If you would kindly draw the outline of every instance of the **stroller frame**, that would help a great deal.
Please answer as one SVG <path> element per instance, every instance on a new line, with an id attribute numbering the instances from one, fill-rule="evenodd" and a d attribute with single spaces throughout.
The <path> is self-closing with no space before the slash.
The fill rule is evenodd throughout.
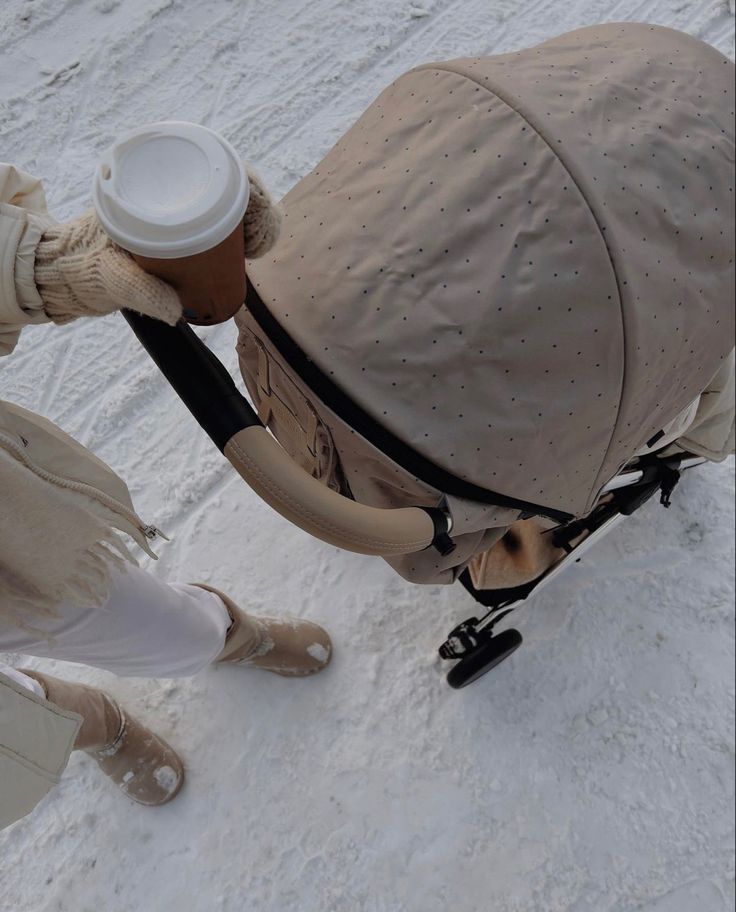
<path id="1" fill-rule="evenodd" d="M 541 534 L 552 534 L 554 544 L 568 553 L 531 582 L 510 589 L 478 590 L 472 584 L 467 568 L 458 579 L 478 603 L 489 610 L 479 618 L 471 617 L 454 628 L 438 651 L 445 660 L 458 660 L 446 677 L 450 686 L 457 690 L 478 679 L 514 652 L 523 641 L 520 632 L 509 628 L 495 634 L 494 629 L 502 619 L 525 604 L 529 596 L 553 580 L 568 564 L 579 562 L 585 552 L 660 490 L 660 502 L 667 508 L 670 504 L 670 495 L 683 472 L 708 460 L 685 453 L 657 458 L 656 453 L 635 460 L 601 489 L 597 506 L 583 519 L 565 521 Z M 254 410 L 235 385 L 228 371 L 184 321 L 173 327 L 130 311 L 122 312 L 136 336 L 204 430 L 254 490 L 289 519 L 323 540 L 331 541 L 323 526 L 300 522 L 298 515 L 267 494 L 269 489 L 253 479 L 268 473 L 263 461 L 279 451 L 266 448 L 259 464 L 236 446 L 233 454 L 232 441 L 244 429 L 264 429 Z M 415 508 L 383 511 L 361 506 L 356 516 L 369 522 L 382 515 L 416 513 L 430 530 L 425 543 L 441 550 L 448 547 L 451 518 L 437 508 Z M 353 502 L 331 492 L 324 511 L 328 517 L 334 497 L 348 504 Z M 303 489 L 308 494 L 323 485 L 311 477 Z M 586 531 L 590 533 L 575 545 L 571 543 Z"/>
<path id="2" fill-rule="evenodd" d="M 544 534 L 551 534 L 555 545 L 565 549 L 566 555 L 529 583 L 508 589 L 479 590 L 474 587 L 467 569 L 458 577 L 461 584 L 479 604 L 489 610 L 479 618 L 471 617 L 454 628 L 438 651 L 445 660 L 459 660 L 448 673 L 447 680 L 451 687 L 459 689 L 476 680 L 506 658 L 522 644 L 522 635 L 512 627 L 496 634 L 493 629 L 503 619 L 523 606 L 528 598 L 552 581 L 571 563 L 579 563 L 585 553 L 660 490 L 660 504 L 669 508 L 671 493 L 683 472 L 706 462 L 705 458 L 683 453 L 666 457 L 648 456 L 627 467 L 602 489 L 598 505 L 583 519 L 549 529 Z M 570 540 L 587 530 L 589 534 L 575 546 L 570 545 Z M 611 495 L 607 501 L 601 502 L 605 495 Z"/>

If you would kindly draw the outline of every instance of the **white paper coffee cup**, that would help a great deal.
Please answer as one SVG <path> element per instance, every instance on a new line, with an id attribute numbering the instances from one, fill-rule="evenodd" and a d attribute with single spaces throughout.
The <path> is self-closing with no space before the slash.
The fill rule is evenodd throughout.
<path id="1" fill-rule="evenodd" d="M 248 202 L 249 186 L 243 164 L 230 143 L 209 128 L 185 122 L 164 121 L 144 126 L 125 135 L 103 154 L 94 178 L 93 201 L 99 220 L 112 239 L 131 253 L 152 258 L 180 258 L 199 254 L 218 245 L 242 222 Z"/>

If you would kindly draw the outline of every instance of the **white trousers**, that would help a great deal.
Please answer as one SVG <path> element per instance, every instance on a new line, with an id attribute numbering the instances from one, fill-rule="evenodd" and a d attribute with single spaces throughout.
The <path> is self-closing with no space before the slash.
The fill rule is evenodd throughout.
<path id="1" fill-rule="evenodd" d="M 84 664 L 110 671 L 121 676 L 180 677 L 193 675 L 211 663 L 222 650 L 231 620 L 223 601 L 215 594 L 195 586 L 166 584 L 139 567 L 132 566 L 114 572 L 109 600 L 101 607 L 86 608 L 65 604 L 58 609 L 58 617 L 40 622 L 44 636 L 14 628 L 0 627 L 0 652 L 15 652 Z M 31 679 L 0 664 L 0 670 L 37 692 L 35 684 Z"/>

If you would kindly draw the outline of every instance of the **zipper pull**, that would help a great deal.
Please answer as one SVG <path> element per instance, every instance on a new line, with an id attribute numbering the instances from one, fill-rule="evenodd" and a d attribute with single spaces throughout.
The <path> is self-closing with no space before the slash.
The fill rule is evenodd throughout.
<path id="1" fill-rule="evenodd" d="M 160 537 L 166 541 L 170 541 L 170 538 L 154 525 L 147 525 L 142 528 L 143 534 L 150 540 Z"/>

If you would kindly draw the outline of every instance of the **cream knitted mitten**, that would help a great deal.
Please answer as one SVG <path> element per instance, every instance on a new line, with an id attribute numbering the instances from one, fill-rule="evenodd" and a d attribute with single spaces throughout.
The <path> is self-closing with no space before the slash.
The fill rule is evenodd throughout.
<path id="1" fill-rule="evenodd" d="M 100 316 L 125 307 L 174 325 L 181 316 L 181 306 L 176 292 L 166 283 L 142 270 L 127 252 L 114 243 L 104 231 L 93 210 L 76 219 L 53 226 L 45 231 L 37 247 L 34 272 L 37 287 L 46 314 L 54 323 L 63 324 L 82 316 Z"/>
<path id="2" fill-rule="evenodd" d="M 246 164 L 246 169 L 250 187 L 250 195 L 247 209 L 244 219 L 245 251 L 246 259 L 256 259 L 267 253 L 273 246 L 278 238 L 282 219 L 282 211 L 279 205 L 274 203 L 259 177 L 251 167 Z"/>
<path id="3" fill-rule="evenodd" d="M 166 283 L 142 270 L 129 254 L 112 241 L 101 226 L 94 211 L 90 210 L 79 218 L 50 227 L 44 233 L 37 247 L 34 270 L 37 288 L 46 314 L 54 323 L 63 324 L 82 316 L 100 316 L 125 307 L 174 325 L 181 316 L 181 305 L 175 291 Z M 271 198 L 257 174 L 246 165 L 250 186 L 249 204 L 244 218 L 245 254 L 248 259 L 260 258 L 271 249 L 278 238 L 282 217 L 281 209 Z"/>

